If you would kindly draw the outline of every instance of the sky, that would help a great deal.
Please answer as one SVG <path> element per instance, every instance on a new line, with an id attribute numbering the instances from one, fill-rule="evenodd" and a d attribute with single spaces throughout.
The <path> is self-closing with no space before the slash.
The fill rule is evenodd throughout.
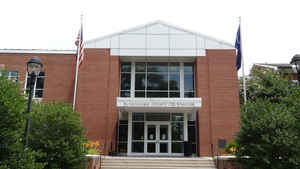
<path id="1" fill-rule="evenodd" d="M 300 19 L 299 11 L 300 1 L 294 0 L 180 0 L 102 0 L 28 0 L 24 1 L 20 0 L 2 0 L 0 10 L 0 49 L 6 48 L 13 49 L 75 49 L 74 43 L 77 36 L 80 25 L 80 15 L 83 13 L 84 40 L 92 39 L 158 20 L 164 21 L 171 24 L 179 26 L 186 29 L 204 34 L 234 44 L 239 23 L 239 16 L 241 16 L 241 32 L 243 47 L 243 55 L 245 66 L 246 75 L 254 63 L 288 63 L 295 54 L 300 54 Z"/>

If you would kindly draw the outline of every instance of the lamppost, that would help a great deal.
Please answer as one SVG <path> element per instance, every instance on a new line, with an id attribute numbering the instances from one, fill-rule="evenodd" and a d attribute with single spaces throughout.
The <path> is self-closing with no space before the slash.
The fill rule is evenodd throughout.
<path id="1" fill-rule="evenodd" d="M 34 92 L 33 92 L 36 79 L 36 78 L 39 74 L 43 67 L 42 61 L 41 61 L 39 57 L 35 56 L 31 58 L 30 58 L 27 63 L 27 72 L 30 77 L 29 83 L 29 88 L 30 86 L 29 92 L 28 105 L 27 110 L 26 114 L 27 113 L 26 125 L 24 137 L 25 137 L 25 143 L 24 141 L 25 148 L 27 147 L 28 143 L 28 136 L 30 129 L 30 120 L 29 113 L 30 115 L 32 101 L 33 95 Z"/>
<path id="2" fill-rule="evenodd" d="M 295 54 L 297 55 L 294 55 L 290 63 L 291 64 L 292 64 L 293 71 L 296 73 L 297 73 L 298 81 L 300 85 L 300 55 L 299 54 Z"/>

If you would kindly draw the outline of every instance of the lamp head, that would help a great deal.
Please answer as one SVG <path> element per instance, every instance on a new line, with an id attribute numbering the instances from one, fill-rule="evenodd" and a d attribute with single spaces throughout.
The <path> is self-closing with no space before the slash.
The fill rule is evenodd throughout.
<path id="1" fill-rule="evenodd" d="M 38 75 L 42 70 L 43 66 L 42 62 L 39 57 L 35 56 L 31 58 L 30 58 L 27 63 L 27 72 L 30 74 L 35 73 L 33 74 Z"/>

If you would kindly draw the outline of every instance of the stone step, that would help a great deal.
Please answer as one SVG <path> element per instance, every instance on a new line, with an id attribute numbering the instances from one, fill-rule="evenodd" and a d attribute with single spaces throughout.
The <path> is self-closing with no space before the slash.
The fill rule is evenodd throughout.
<path id="1" fill-rule="evenodd" d="M 165 163 L 182 164 L 214 164 L 214 162 L 212 161 L 175 161 L 167 160 L 163 161 L 155 160 L 102 160 L 106 163 Z"/>
<path id="2" fill-rule="evenodd" d="M 216 169 L 214 163 L 213 159 L 209 157 L 200 157 L 202 158 L 196 157 L 189 158 L 163 157 L 119 157 L 103 156 L 102 159 L 102 169 Z"/>
<path id="3" fill-rule="evenodd" d="M 212 167 L 215 165 L 213 164 L 203 164 L 195 163 L 197 164 L 193 163 L 192 164 L 186 163 L 128 163 L 122 162 L 124 163 L 102 163 L 102 166 L 126 166 L 124 165 L 129 166 L 149 166 L 153 167 L 158 166 L 166 167 L 170 166 L 183 167 Z"/>
<path id="4" fill-rule="evenodd" d="M 145 166 L 147 167 L 141 166 L 129 166 L 131 167 L 125 166 L 102 166 L 101 169 L 217 169 L 214 167 L 173 167 L 175 166 L 167 167 L 151 167 Z"/>

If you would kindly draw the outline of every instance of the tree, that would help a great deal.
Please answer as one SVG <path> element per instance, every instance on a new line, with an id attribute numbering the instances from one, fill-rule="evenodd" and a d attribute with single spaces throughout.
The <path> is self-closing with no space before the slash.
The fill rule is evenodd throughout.
<path id="1" fill-rule="evenodd" d="M 239 160 L 242 164 L 243 168 L 248 169 L 274 169 L 291 168 L 296 169 L 300 168 L 300 89 L 299 85 L 291 82 L 276 72 L 254 70 L 250 78 L 247 83 L 247 95 L 248 100 L 246 104 L 241 104 L 241 114 L 240 131 L 236 134 L 237 149 L 236 154 Z"/>
<path id="2" fill-rule="evenodd" d="M 84 147 L 83 144 L 87 141 L 84 135 L 84 130 L 81 124 L 80 117 L 78 113 L 72 110 L 72 108 L 69 104 L 61 103 L 50 102 L 48 103 L 39 103 L 34 106 L 31 118 L 31 129 L 30 133 L 29 140 L 30 147 L 34 150 L 39 150 L 47 154 L 38 159 L 39 162 L 48 162 L 44 169 L 82 169 L 86 167 L 86 162 L 85 155 L 87 151 Z"/>
<path id="3" fill-rule="evenodd" d="M 29 169 L 27 168 L 35 169 L 39 169 L 43 168 L 43 163 L 37 163 L 35 158 L 41 155 L 37 152 L 31 151 L 30 149 L 24 150 L 23 146 L 22 141 L 25 125 L 25 116 L 24 112 L 26 107 L 26 100 L 22 93 L 23 93 L 19 84 L 11 81 L 7 79 L 5 71 L 0 71 L 0 78 L 0 168 L 11 169 Z"/>

